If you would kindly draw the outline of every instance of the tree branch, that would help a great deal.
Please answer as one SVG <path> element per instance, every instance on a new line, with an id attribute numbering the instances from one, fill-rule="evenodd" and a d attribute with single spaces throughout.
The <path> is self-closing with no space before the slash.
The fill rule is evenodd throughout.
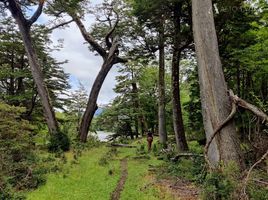
<path id="1" fill-rule="evenodd" d="M 106 44 L 108 48 L 111 48 L 112 44 L 110 41 L 110 38 L 113 33 L 115 30 L 119 22 L 119 16 L 117 12 L 113 9 L 113 11 L 116 15 L 116 19 L 117 17 L 116 21 L 110 31 L 106 34 L 105 39 Z"/>
<path id="2" fill-rule="evenodd" d="M 225 119 L 223 123 L 222 123 L 218 126 L 205 146 L 205 159 L 208 164 L 210 168 L 212 167 L 208 158 L 208 150 L 210 145 L 217 134 L 234 116 L 236 112 L 236 106 L 239 106 L 251 111 L 254 114 L 263 120 L 262 122 L 263 122 L 264 124 L 265 120 L 268 125 L 268 116 L 261 110 L 257 107 L 249 103 L 235 95 L 234 94 L 232 90 L 229 90 L 229 96 L 232 102 L 232 110 L 229 116 Z M 249 172 L 268 155 L 268 151 L 267 151 L 262 158 L 262 159 L 253 165 L 251 170 Z"/>
<path id="3" fill-rule="evenodd" d="M 98 52 L 98 54 L 104 58 L 108 57 L 107 56 L 107 54 L 104 48 L 101 47 L 90 34 L 86 31 L 85 27 L 80 19 L 77 15 L 73 13 L 69 13 L 69 14 L 72 18 L 78 27 L 84 38 L 93 48 L 94 50 Z"/>
<path id="4" fill-rule="evenodd" d="M 71 20 L 58 24 L 48 29 L 49 32 L 54 30 L 58 28 L 69 24 L 75 21 L 72 19 Z"/>
<path id="5" fill-rule="evenodd" d="M 244 108 L 250 111 L 257 116 L 262 119 L 262 122 L 263 124 L 266 120 L 266 123 L 268 123 L 268 116 L 261 110 L 257 107 L 251 104 L 240 98 L 236 95 L 232 94 L 230 94 L 230 96 L 232 100 L 233 101 L 239 106 Z"/>
<path id="6" fill-rule="evenodd" d="M 35 23 L 38 18 L 39 18 L 42 13 L 43 8 L 45 0 L 39 0 L 39 5 L 37 9 L 31 18 L 27 21 L 30 27 L 33 23 Z"/>
<path id="7" fill-rule="evenodd" d="M 211 137 L 207 142 L 205 146 L 205 150 L 204 155 L 205 159 L 208 164 L 210 169 L 212 169 L 212 166 L 208 158 L 208 153 L 209 147 L 211 144 L 213 140 L 217 134 L 218 133 L 219 133 L 222 128 L 233 118 L 236 112 L 236 106 L 235 102 L 232 102 L 232 108 L 231 112 L 227 118 L 216 128 Z M 233 94 L 232 90 L 231 89 L 229 93 Z"/>
<path id="8" fill-rule="evenodd" d="M 246 189 L 250 176 L 251 173 L 253 169 L 265 159 L 268 155 L 268 149 L 265 154 L 256 162 L 252 165 L 248 171 L 247 175 L 244 181 L 242 189 L 241 198 L 247 198 Z"/>

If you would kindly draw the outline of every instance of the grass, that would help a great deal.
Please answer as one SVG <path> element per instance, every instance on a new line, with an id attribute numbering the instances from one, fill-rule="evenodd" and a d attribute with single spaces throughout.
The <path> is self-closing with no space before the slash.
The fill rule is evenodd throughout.
<path id="1" fill-rule="evenodd" d="M 73 156 L 70 152 L 66 155 L 68 162 L 63 168 L 61 172 L 54 174 L 49 174 L 47 178 L 47 183 L 36 190 L 28 193 L 27 198 L 29 200 L 66 200 L 71 199 L 88 200 L 109 200 L 111 194 L 114 190 L 120 177 L 120 159 L 128 157 L 128 176 L 120 199 L 125 200 L 152 200 L 165 199 L 167 200 L 172 199 L 168 194 L 164 194 L 160 189 L 153 184 L 154 180 L 152 175 L 149 174 L 149 165 L 160 165 L 163 161 L 157 160 L 150 152 L 150 159 L 133 159 L 136 155 L 136 149 L 122 148 L 118 148 L 118 155 L 113 159 L 109 159 L 107 164 L 103 165 L 99 165 L 99 161 L 108 154 L 110 147 L 101 146 L 82 153 L 83 154 L 79 159 L 77 164 L 72 164 Z"/>
<path id="2" fill-rule="evenodd" d="M 88 199 L 100 200 L 109 199 L 111 193 L 116 186 L 118 180 L 120 176 L 119 162 L 110 162 L 108 166 L 103 167 L 98 165 L 98 162 L 101 156 L 106 153 L 108 149 L 105 147 L 99 147 L 83 153 L 83 156 L 79 160 L 79 164 L 74 164 L 68 163 L 64 168 L 62 172 L 57 174 L 50 174 L 45 185 L 34 191 L 28 194 L 27 199 L 32 200 L 61 200 L 75 199 L 79 200 Z M 113 175 L 109 175 L 108 172 L 109 170 L 113 170 Z M 69 154 L 68 157 L 72 157 Z"/>

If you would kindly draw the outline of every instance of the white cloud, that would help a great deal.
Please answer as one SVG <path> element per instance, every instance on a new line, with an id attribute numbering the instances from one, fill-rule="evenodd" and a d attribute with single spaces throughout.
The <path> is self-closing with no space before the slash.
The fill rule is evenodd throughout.
<path id="1" fill-rule="evenodd" d="M 83 38 L 79 30 L 73 22 L 68 28 L 54 30 L 52 34 L 52 40 L 55 45 L 59 39 L 64 39 L 63 48 L 59 51 L 54 51 L 50 54 L 59 61 L 68 60 L 68 63 L 64 64 L 63 65 L 64 70 L 72 76 L 70 83 L 74 89 L 76 88 L 78 81 L 81 81 L 89 91 L 93 84 L 94 80 L 98 73 L 101 67 L 102 63 L 102 58 L 94 55 L 94 53 L 89 51 L 88 45 Z M 98 103 L 103 104 L 110 102 L 115 96 L 113 89 L 116 82 L 114 77 L 118 74 L 117 71 L 116 66 L 114 66 L 107 76 L 105 81 L 103 85 L 98 99 Z M 86 26 L 91 24 L 95 21 L 93 16 L 88 16 L 85 24 Z M 40 21 L 44 22 L 49 20 L 49 16 L 43 15 Z M 99 0 L 92 3 L 100 3 Z M 77 79 L 77 81 L 74 80 Z"/>

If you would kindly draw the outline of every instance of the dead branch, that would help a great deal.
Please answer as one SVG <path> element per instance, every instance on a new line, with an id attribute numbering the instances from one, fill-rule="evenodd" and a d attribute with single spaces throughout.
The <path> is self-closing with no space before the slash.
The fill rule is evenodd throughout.
<path id="1" fill-rule="evenodd" d="M 71 23 L 75 20 L 72 19 L 71 20 L 58 24 L 48 29 L 48 32 L 52 31 L 58 28 L 62 27 Z"/>
<path id="2" fill-rule="evenodd" d="M 222 128 L 233 118 L 235 114 L 237 109 L 236 110 L 236 106 L 235 102 L 232 102 L 232 108 L 231 112 L 227 118 L 219 125 L 213 133 L 211 137 L 206 144 L 204 150 L 205 148 L 204 156 L 207 163 L 210 169 L 212 169 L 212 166 L 208 158 L 208 151 L 209 147 L 211 144 L 213 140 L 217 134 L 218 133 L 219 133 Z M 233 94 L 232 90 L 230 90 L 230 94 L 231 93 Z"/>
<path id="3" fill-rule="evenodd" d="M 239 106 L 244 108 L 250 111 L 261 119 L 263 124 L 266 120 L 266 123 L 268 123 L 268 116 L 261 110 L 257 107 L 251 104 L 240 98 L 236 95 L 232 94 L 234 93 L 229 93 L 230 97 L 232 100 L 234 102 Z"/>
<path id="4" fill-rule="evenodd" d="M 255 167 L 263 161 L 264 161 L 264 160 L 268 155 L 268 149 L 265 154 L 256 162 L 251 166 L 247 173 L 247 175 L 244 181 L 241 194 L 241 199 L 242 197 L 247 198 L 246 189 L 251 173 Z"/>
<path id="5" fill-rule="evenodd" d="M 113 143 L 109 144 L 114 147 L 119 147 L 132 148 L 137 148 L 137 146 L 125 144 Z"/>
<path id="6" fill-rule="evenodd" d="M 180 153 L 175 156 L 176 157 L 171 158 L 171 161 L 176 161 L 181 157 L 201 157 L 205 156 L 201 154 L 189 153 Z"/>
<path id="7" fill-rule="evenodd" d="M 263 184 L 268 186 L 268 182 L 266 181 L 255 179 L 251 179 L 254 181 L 258 183 Z"/>
<path id="8" fill-rule="evenodd" d="M 249 103 L 235 95 L 234 94 L 232 90 L 228 90 L 229 96 L 232 102 L 232 110 L 230 114 L 216 129 L 209 140 L 205 146 L 205 154 L 204 152 L 205 159 L 211 169 L 212 167 L 212 166 L 208 158 L 208 150 L 210 145 L 217 134 L 234 116 L 236 112 L 236 106 L 239 106 L 244 108 L 250 111 L 254 114 L 260 118 L 261 118 L 263 123 L 266 121 L 267 125 L 268 123 L 268 116 L 261 110 L 257 107 Z M 255 167 L 253 164 L 253 168 Z M 268 155 L 268 152 L 266 152 L 267 153 Z"/>

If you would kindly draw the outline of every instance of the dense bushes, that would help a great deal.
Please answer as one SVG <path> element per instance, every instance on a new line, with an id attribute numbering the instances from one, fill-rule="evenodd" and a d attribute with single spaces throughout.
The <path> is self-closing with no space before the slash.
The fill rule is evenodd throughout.
<path id="1" fill-rule="evenodd" d="M 34 188 L 38 186 L 44 180 L 42 176 L 35 171 L 35 164 L 37 163 L 37 159 L 34 154 L 34 144 L 33 139 L 34 127 L 27 121 L 22 119 L 20 116 L 25 110 L 23 108 L 11 106 L 0 102 L 0 199 L 11 199 L 15 196 L 14 190 L 21 190 L 27 188 Z M 19 196 L 15 198 L 20 199 Z"/>

